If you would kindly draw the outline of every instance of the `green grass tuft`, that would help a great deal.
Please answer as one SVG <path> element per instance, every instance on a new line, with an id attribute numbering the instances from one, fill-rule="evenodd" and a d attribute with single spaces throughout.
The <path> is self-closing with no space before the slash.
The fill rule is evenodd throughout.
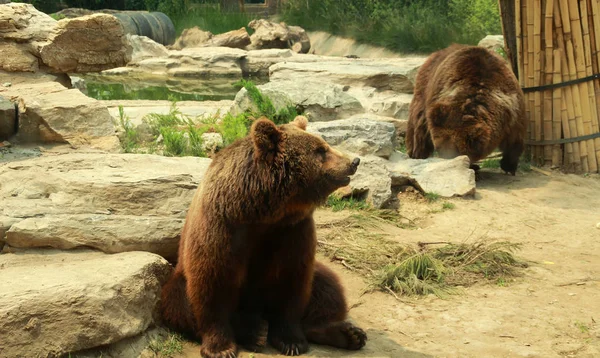
<path id="1" fill-rule="evenodd" d="M 133 153 L 138 146 L 139 138 L 139 133 L 135 129 L 131 123 L 130 118 L 125 114 L 122 106 L 118 106 L 119 114 L 119 123 L 124 131 L 124 136 L 121 140 L 121 145 L 123 152 L 128 153 Z"/>
<path id="2" fill-rule="evenodd" d="M 442 210 L 451 210 L 455 209 L 456 205 L 453 203 L 448 202 L 444 202 L 442 205 Z"/>
<path id="3" fill-rule="evenodd" d="M 178 354 L 183 353 L 183 340 L 182 336 L 176 333 L 169 333 L 167 337 L 163 339 L 158 339 L 151 341 L 148 348 L 154 352 L 158 357 L 165 358 L 171 358 Z"/>
<path id="4" fill-rule="evenodd" d="M 329 207 L 335 212 L 347 209 L 352 210 L 366 210 L 370 208 L 370 206 L 365 200 L 357 199 L 352 197 L 348 198 L 340 198 L 334 195 L 330 195 L 328 198 L 325 206 Z"/>
<path id="5" fill-rule="evenodd" d="M 431 192 L 428 192 L 424 194 L 424 196 L 427 200 L 427 201 L 431 203 L 439 200 L 441 197 L 439 194 Z"/>

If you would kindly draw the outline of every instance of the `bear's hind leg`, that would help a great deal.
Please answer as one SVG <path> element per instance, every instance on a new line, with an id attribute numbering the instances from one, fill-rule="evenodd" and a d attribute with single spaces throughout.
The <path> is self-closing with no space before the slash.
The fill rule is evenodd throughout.
<path id="1" fill-rule="evenodd" d="M 305 333 L 309 341 L 313 343 L 327 345 L 339 348 L 351 350 L 357 350 L 363 347 L 367 339 L 366 333 L 360 328 L 347 321 L 347 304 L 344 295 L 343 289 L 336 275 L 331 270 L 321 263 L 316 262 L 311 297 L 303 321 Z"/>
<path id="2" fill-rule="evenodd" d="M 160 307 L 161 315 L 165 325 L 171 329 L 183 334 L 187 338 L 194 339 L 196 335 L 194 331 L 194 320 L 190 305 L 186 295 L 186 281 L 182 270 L 177 266 L 162 289 Z"/>

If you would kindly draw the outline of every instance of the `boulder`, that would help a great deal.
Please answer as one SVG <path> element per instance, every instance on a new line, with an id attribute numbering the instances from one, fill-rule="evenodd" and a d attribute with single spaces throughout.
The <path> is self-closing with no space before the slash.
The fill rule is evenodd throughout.
<path id="1" fill-rule="evenodd" d="M 109 255 L 93 251 L 59 252 L 52 250 L 0 255 L 0 318 L 0 354 L 4 357 L 56 357 L 79 350 L 110 344 L 146 331 L 154 322 L 161 288 L 171 269 L 167 261 L 156 255 L 144 252 L 132 252 Z"/>
<path id="2" fill-rule="evenodd" d="M 346 86 L 359 87 L 371 87 L 379 91 L 389 90 L 399 93 L 412 93 L 414 86 L 414 80 L 417 70 L 425 60 L 421 58 L 407 58 L 402 60 L 394 61 L 373 60 L 353 61 L 345 60 L 310 63 L 306 62 L 282 62 L 272 65 L 269 70 L 269 77 L 271 81 L 288 80 L 301 82 L 309 78 L 317 80 L 330 82 Z"/>
<path id="3" fill-rule="evenodd" d="M 221 134 L 212 132 L 213 133 L 203 133 L 201 136 L 202 144 L 202 149 L 205 153 L 210 154 L 216 153 L 216 151 L 222 148 L 224 144 L 223 138 Z"/>
<path id="4" fill-rule="evenodd" d="M 53 72 L 64 73 L 95 72 L 126 65 L 131 59 L 132 53 L 132 48 L 126 37 L 123 27 L 115 16 L 105 14 L 95 14 L 87 16 L 69 19 L 64 19 L 58 22 L 49 37 L 49 43 L 41 47 L 40 54 L 42 60 Z"/>
<path id="5" fill-rule="evenodd" d="M 209 40 L 202 44 L 202 46 L 206 46 L 227 47 L 243 49 L 251 43 L 250 37 L 245 27 L 224 33 L 212 36 Z"/>
<path id="6" fill-rule="evenodd" d="M 387 160 L 373 155 L 360 156 L 360 164 L 356 173 L 352 176 L 350 184 L 346 187 L 339 190 L 355 196 L 364 198 L 366 202 L 377 208 L 382 208 L 386 207 L 388 202 L 392 199 L 392 175 L 387 166 Z"/>
<path id="7" fill-rule="evenodd" d="M 276 23 L 263 19 L 254 19 L 247 26 L 254 29 L 254 33 L 250 36 L 251 43 L 248 47 L 249 50 L 275 48 L 291 48 L 297 53 L 308 53 L 311 47 L 309 38 L 304 29 L 297 26 L 287 26 L 284 22 Z M 300 45 L 294 46 L 296 44 Z"/>
<path id="8" fill-rule="evenodd" d="M 372 155 L 384 158 L 388 158 L 392 153 L 394 149 L 395 128 L 393 124 L 381 121 L 377 121 L 361 118 L 337 120 L 329 122 L 310 122 L 307 129 L 308 132 L 319 135 L 327 142 L 331 145 L 352 153 L 355 153 L 361 156 Z"/>
<path id="9" fill-rule="evenodd" d="M 180 50 L 184 48 L 195 47 L 205 43 L 213 37 L 212 33 L 208 31 L 204 31 L 195 26 L 196 27 L 185 29 L 183 30 L 180 36 L 170 48 L 176 50 Z"/>
<path id="10" fill-rule="evenodd" d="M 16 133 L 17 118 L 16 113 L 16 108 L 15 104 L 4 97 L 0 96 L 0 142 L 10 138 Z"/>
<path id="11" fill-rule="evenodd" d="M 27 43 L 35 47 L 47 41 L 50 33 L 58 22 L 48 15 L 36 9 L 33 5 L 25 3 L 10 3 L 0 7 L 0 39 L 23 44 Z"/>
<path id="12" fill-rule="evenodd" d="M 144 59 L 165 57 L 168 56 L 168 51 L 165 46 L 162 45 L 145 36 L 141 36 L 128 34 L 126 36 L 128 41 L 132 48 L 131 62 L 138 62 Z"/>
<path id="13" fill-rule="evenodd" d="M 359 100 L 367 112 L 386 117 L 391 117 L 399 119 L 408 120 L 408 115 L 409 105 L 412 100 L 413 94 L 399 93 L 392 91 L 379 91 L 375 88 L 371 87 L 351 87 L 348 92 Z"/>
<path id="14" fill-rule="evenodd" d="M 411 159 L 404 153 L 395 152 L 390 158 L 388 167 L 392 173 L 393 185 L 405 185 L 410 184 L 425 193 L 435 193 L 442 197 L 471 196 L 475 194 L 476 187 L 474 170 L 470 169 L 470 159 L 466 156 L 459 156 L 451 160 L 434 157 L 426 159 Z"/>
<path id="15" fill-rule="evenodd" d="M 164 71 L 166 75 L 177 77 L 194 77 L 209 78 L 215 76 L 233 77 L 240 78 L 242 74 L 240 62 L 246 57 L 246 51 L 227 47 L 199 47 L 197 48 L 186 48 L 180 51 L 171 51 L 169 55 L 169 59 L 178 61 L 179 65 L 165 66 Z M 143 70 L 143 61 L 137 65 Z"/>
<path id="16" fill-rule="evenodd" d="M 0 164 L 0 233 L 9 246 L 18 248 L 49 247 L 68 249 L 80 247 L 92 247 L 109 253 L 141 250 L 156 253 L 170 260 L 176 256 L 179 233 L 193 195 L 211 160 L 197 157 L 172 158 L 153 155 L 91 153 L 73 153 L 51 156 L 46 156 Z"/>
<path id="17" fill-rule="evenodd" d="M 107 108 L 98 101 L 86 96 L 77 89 L 68 89 L 56 82 L 41 82 L 39 83 L 25 83 L 12 86 L 0 92 L 2 94 L 18 101 L 19 119 L 19 125 L 17 139 L 22 142 L 68 143 L 74 146 L 88 146 L 108 150 L 116 150 L 120 148 L 115 126 Z"/>
<path id="18" fill-rule="evenodd" d="M 482 39 L 478 44 L 478 46 L 483 47 L 493 52 L 497 53 L 500 51 L 505 51 L 505 45 L 503 35 L 488 35 Z"/>
<path id="19" fill-rule="evenodd" d="M 277 110 L 280 110 L 289 106 L 294 106 L 299 110 L 311 121 L 329 121 L 350 116 L 355 113 L 364 111 L 359 101 L 344 91 L 342 86 L 329 83 L 312 81 L 309 80 L 300 82 L 290 81 L 274 81 L 261 85 L 257 86 L 262 95 L 270 99 Z M 256 110 L 256 105 L 254 104 L 245 88 L 242 88 L 235 97 L 234 104 L 231 111 L 236 115 L 243 112 Z"/>
<path id="20" fill-rule="evenodd" d="M 26 46 L 12 42 L 0 42 L 0 52 L 2 55 L 0 58 L 0 69 L 11 72 L 35 72 L 39 69 L 38 58 L 31 53 Z"/>

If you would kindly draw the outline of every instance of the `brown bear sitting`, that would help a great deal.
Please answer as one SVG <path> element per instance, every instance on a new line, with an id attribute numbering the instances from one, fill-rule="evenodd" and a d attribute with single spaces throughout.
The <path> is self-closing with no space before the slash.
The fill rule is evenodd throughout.
<path id="1" fill-rule="evenodd" d="M 248 136 L 235 142 L 215 155 L 192 202 L 182 231 L 177 263 L 174 272 L 162 289 L 161 312 L 167 326 L 202 340 L 201 353 L 204 357 L 236 357 L 238 344 L 254 351 L 260 350 L 268 342 L 286 355 L 300 355 L 308 350 L 308 341 L 353 350 L 363 348 L 367 337 L 364 331 L 346 321 L 347 305 L 342 288 L 336 275 L 324 265 L 315 262 L 316 236 L 313 212 L 337 188 L 347 185 L 359 164 L 359 158 L 352 160 L 332 148 L 322 139 L 306 132 L 307 119 L 299 115 L 292 123 L 278 126 L 264 117 L 254 121 Z"/>
<path id="2" fill-rule="evenodd" d="M 406 145 L 408 154 L 411 158 L 420 159 L 428 158 L 435 149 L 442 158 L 452 158 L 458 155 L 468 155 L 474 169 L 478 168 L 474 163 L 484 158 L 497 148 L 502 151 L 501 168 L 507 173 L 514 175 L 517 169 L 519 158 L 523 151 L 526 132 L 525 106 L 523 93 L 516 78 L 506 62 L 499 56 L 482 47 L 453 44 L 447 48 L 432 54 L 420 68 L 416 76 L 415 91 L 409 109 L 409 116 L 406 137 Z"/>

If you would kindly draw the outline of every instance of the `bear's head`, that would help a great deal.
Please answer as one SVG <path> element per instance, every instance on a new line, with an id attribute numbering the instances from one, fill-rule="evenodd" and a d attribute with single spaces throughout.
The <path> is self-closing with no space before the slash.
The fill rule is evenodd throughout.
<path id="1" fill-rule="evenodd" d="M 430 108 L 426 114 L 430 123 L 429 130 L 434 147 L 440 157 L 447 159 L 451 159 L 459 155 L 467 155 L 472 162 L 480 160 L 482 153 L 485 153 L 492 134 L 492 129 L 489 125 L 486 117 L 488 113 L 480 113 L 476 116 L 467 114 L 448 105 L 444 105 L 438 103 Z"/>
<path id="2" fill-rule="evenodd" d="M 304 116 L 297 116 L 294 121 L 278 126 L 266 118 L 262 117 L 255 121 L 251 127 L 250 134 L 254 147 L 254 160 L 257 165 L 269 170 L 271 179 L 276 186 L 285 187 L 291 201 L 317 204 L 325 201 L 329 194 L 339 188 L 349 184 L 351 176 L 355 173 L 360 162 L 359 158 L 352 158 L 331 147 L 320 137 L 306 132 L 307 120 Z"/>

